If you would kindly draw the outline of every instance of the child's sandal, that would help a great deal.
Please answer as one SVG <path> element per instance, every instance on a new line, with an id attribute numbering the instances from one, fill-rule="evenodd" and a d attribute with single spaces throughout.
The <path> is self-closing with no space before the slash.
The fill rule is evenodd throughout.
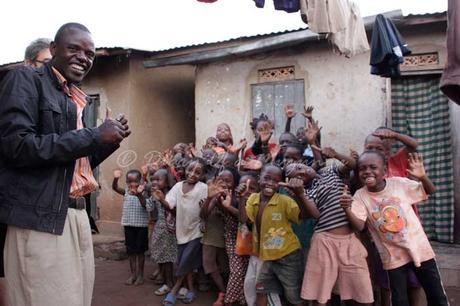
<path id="1" fill-rule="evenodd" d="M 167 306 L 174 306 L 176 303 L 176 296 L 172 293 L 171 292 L 167 294 L 165 299 L 163 300 L 162 305 Z"/>
<path id="2" fill-rule="evenodd" d="M 172 290 L 165 284 L 159 288 L 156 290 L 155 290 L 154 294 L 158 296 L 162 296 L 170 292 Z"/>
<path id="3" fill-rule="evenodd" d="M 196 297 L 195 293 L 189 290 L 186 295 L 185 298 L 181 301 L 185 304 L 191 304 L 196 298 Z"/>

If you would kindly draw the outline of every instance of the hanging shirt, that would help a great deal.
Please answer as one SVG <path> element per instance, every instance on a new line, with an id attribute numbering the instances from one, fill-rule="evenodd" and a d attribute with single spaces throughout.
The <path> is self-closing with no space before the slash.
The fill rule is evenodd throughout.
<path id="1" fill-rule="evenodd" d="M 74 198 L 81 197 L 96 190 L 99 186 L 94 177 L 88 157 L 83 157 L 76 160 L 70 191 L 70 197 Z M 53 66 L 52 69 L 58 80 L 65 94 L 69 96 L 72 102 L 76 105 L 77 111 L 77 116 L 76 120 L 77 126 L 77 130 L 84 128 L 82 118 L 83 109 L 86 105 L 86 94 L 72 83 L 69 87 L 66 79 Z"/>
<path id="2" fill-rule="evenodd" d="M 460 105 L 460 30 L 460 4 L 458 0 L 448 0 L 448 17 L 447 40 L 447 62 L 441 80 L 441 91 L 453 101 Z"/>

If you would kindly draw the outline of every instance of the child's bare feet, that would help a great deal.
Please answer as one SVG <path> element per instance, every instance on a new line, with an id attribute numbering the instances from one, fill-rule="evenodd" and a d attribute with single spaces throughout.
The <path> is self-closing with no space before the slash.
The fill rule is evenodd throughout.
<path id="1" fill-rule="evenodd" d="M 135 281 L 134 284 L 136 286 L 143 285 L 144 283 L 144 278 L 142 276 L 138 276 Z"/>
<path id="2" fill-rule="evenodd" d="M 132 276 L 125 281 L 125 285 L 133 285 L 135 283 L 136 279 L 134 276 Z"/>

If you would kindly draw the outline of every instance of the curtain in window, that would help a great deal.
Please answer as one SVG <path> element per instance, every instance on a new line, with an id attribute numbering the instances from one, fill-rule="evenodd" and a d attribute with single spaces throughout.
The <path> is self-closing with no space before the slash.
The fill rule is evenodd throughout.
<path id="1" fill-rule="evenodd" d="M 392 80 L 392 124 L 394 130 L 411 136 L 418 140 L 419 144 L 417 151 L 423 155 L 426 169 L 430 178 L 437 187 L 436 193 L 432 195 L 426 203 L 422 203 L 418 206 L 425 231 L 430 239 L 446 242 L 453 242 L 454 220 L 453 175 L 452 150 L 448 100 L 439 89 L 439 77 L 427 76 L 411 77 Z"/>

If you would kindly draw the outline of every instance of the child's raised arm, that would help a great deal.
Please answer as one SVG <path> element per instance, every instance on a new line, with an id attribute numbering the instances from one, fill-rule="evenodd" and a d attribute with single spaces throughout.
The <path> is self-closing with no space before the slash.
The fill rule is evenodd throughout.
<path id="1" fill-rule="evenodd" d="M 365 221 L 362 220 L 356 217 L 356 216 L 352 211 L 351 206 L 353 201 L 353 197 L 351 195 L 348 190 L 348 186 L 346 184 L 345 186 L 342 195 L 339 201 L 341 206 L 344 210 L 349 222 L 353 228 L 359 231 L 363 230 L 365 226 Z"/>
<path id="2" fill-rule="evenodd" d="M 145 191 L 145 186 L 144 184 L 140 184 L 137 189 L 135 195 L 139 200 L 142 207 L 146 208 L 146 199 L 143 195 L 144 189 Z"/>
<path id="3" fill-rule="evenodd" d="M 284 109 L 286 117 L 286 121 L 285 130 L 286 133 L 290 133 L 291 125 L 292 118 L 296 116 L 296 113 L 292 104 L 288 104 L 286 105 L 285 105 Z"/>
<path id="4" fill-rule="evenodd" d="M 170 204 L 166 201 L 165 196 L 165 194 L 160 190 L 154 190 L 152 193 L 152 197 L 163 205 L 163 207 L 169 211 L 172 211 L 173 209 Z"/>
<path id="5" fill-rule="evenodd" d="M 122 171 L 120 170 L 114 170 L 113 175 L 114 176 L 112 184 L 112 189 L 116 192 L 121 195 L 124 195 L 125 193 L 125 191 L 121 188 L 118 185 L 119 178 L 122 176 Z"/>
<path id="6" fill-rule="evenodd" d="M 408 152 L 413 152 L 417 149 L 418 143 L 415 139 L 407 135 L 396 132 L 390 129 L 379 129 L 373 133 L 373 135 L 382 139 L 392 139 L 397 140 L 403 143 L 405 146 Z"/>
<path id="7" fill-rule="evenodd" d="M 436 187 L 428 177 L 425 170 L 422 156 L 416 153 L 409 153 L 409 163 L 408 168 L 407 170 L 410 175 L 418 179 L 422 184 L 424 189 L 427 194 L 432 194 L 436 191 Z"/>
<path id="8" fill-rule="evenodd" d="M 321 154 L 327 158 L 333 158 L 338 160 L 342 162 L 342 164 L 344 164 L 339 167 L 339 172 L 344 175 L 355 168 L 356 166 L 356 161 L 353 157 L 348 155 L 342 154 L 336 151 L 331 147 L 326 147 L 321 149 Z"/>
<path id="9" fill-rule="evenodd" d="M 305 218 L 312 217 L 318 220 L 320 213 L 315 204 L 311 199 L 309 199 L 305 193 L 303 180 L 296 178 L 291 178 L 287 184 L 280 184 L 290 189 L 294 193 L 296 202 L 300 204 L 301 214 L 300 218 Z"/>
<path id="10" fill-rule="evenodd" d="M 250 181 L 249 179 L 246 183 L 242 183 L 238 185 L 235 189 L 235 194 L 237 195 L 239 215 L 239 222 L 247 224 L 249 220 L 250 221 L 248 218 L 246 210 L 246 203 L 249 197 L 250 193 L 249 188 Z"/>

